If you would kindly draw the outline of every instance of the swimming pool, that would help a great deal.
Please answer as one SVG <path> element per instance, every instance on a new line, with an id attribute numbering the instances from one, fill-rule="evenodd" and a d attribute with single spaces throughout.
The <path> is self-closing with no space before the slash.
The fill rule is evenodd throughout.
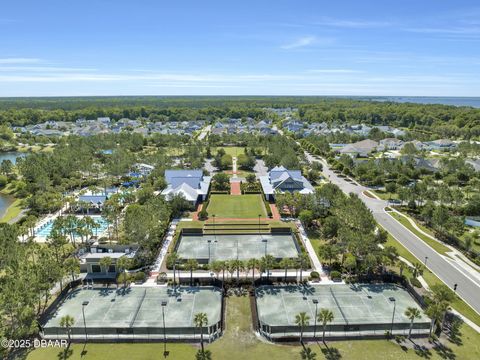
<path id="1" fill-rule="evenodd" d="M 96 229 L 92 229 L 93 233 L 93 235 L 101 235 L 107 229 L 109 224 L 107 220 L 104 218 L 100 216 L 93 216 L 91 217 L 95 222 L 95 223 L 99 225 L 100 226 Z M 46 237 L 45 238 L 49 236 L 52 230 L 54 220 L 49 220 L 49 221 L 36 230 L 36 236 L 42 237 Z M 75 237 L 77 236 L 76 234 Z"/>

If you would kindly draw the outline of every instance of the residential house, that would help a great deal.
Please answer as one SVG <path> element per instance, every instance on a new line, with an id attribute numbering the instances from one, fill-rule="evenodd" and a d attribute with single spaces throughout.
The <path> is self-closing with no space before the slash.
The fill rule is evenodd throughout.
<path id="1" fill-rule="evenodd" d="M 355 143 L 349 144 L 339 150 L 339 154 L 346 154 L 352 157 L 367 157 L 376 150 L 379 144 L 373 140 L 367 139 Z"/>
<path id="2" fill-rule="evenodd" d="M 168 185 L 166 189 L 160 193 L 170 200 L 174 195 L 183 195 L 185 199 L 195 206 L 199 202 L 206 200 L 210 188 L 211 176 L 203 176 L 203 171 L 200 169 L 193 170 L 165 170 L 165 179 Z"/>
<path id="3" fill-rule="evenodd" d="M 436 140 L 426 143 L 429 150 L 451 150 L 456 148 L 457 146 L 458 145 L 451 140 L 447 139 L 438 139 L 440 140 Z"/>
<path id="4" fill-rule="evenodd" d="M 270 171 L 267 176 L 260 176 L 259 178 L 266 200 L 273 200 L 275 193 L 296 192 L 303 194 L 314 193 L 314 188 L 307 179 L 303 177 L 300 170 L 289 170 L 282 166 L 277 166 Z"/>
<path id="5" fill-rule="evenodd" d="M 404 143 L 403 141 L 396 138 L 387 138 L 379 141 L 379 144 L 377 150 L 381 151 L 388 150 L 399 150 L 403 147 Z"/>

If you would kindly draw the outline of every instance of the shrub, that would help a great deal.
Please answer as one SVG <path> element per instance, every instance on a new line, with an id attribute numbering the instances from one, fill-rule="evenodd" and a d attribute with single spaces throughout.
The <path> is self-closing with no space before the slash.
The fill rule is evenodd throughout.
<path id="1" fill-rule="evenodd" d="M 206 210 L 202 209 L 198 214 L 198 216 L 199 220 L 203 220 L 202 221 L 207 219 L 208 217 L 208 212 Z"/>
<path id="2" fill-rule="evenodd" d="M 410 282 L 413 286 L 418 288 L 422 288 L 422 286 L 420 282 L 417 278 L 413 277 L 411 277 L 410 280 Z"/>
<path id="3" fill-rule="evenodd" d="M 145 273 L 141 271 L 138 271 L 140 272 L 135 273 L 135 281 L 141 281 L 141 282 L 145 281 L 146 277 Z"/>
<path id="4" fill-rule="evenodd" d="M 7 177 L 3 175 L 0 175 L 0 188 L 3 188 L 5 185 L 6 187 L 6 185 L 8 181 Z"/>
<path id="5" fill-rule="evenodd" d="M 310 275 L 311 278 L 314 279 L 318 279 L 320 276 L 318 272 L 316 271 L 312 271 Z"/>
<path id="6" fill-rule="evenodd" d="M 335 281 L 336 280 L 341 280 L 341 273 L 338 271 L 335 270 L 330 272 L 330 278 Z"/>

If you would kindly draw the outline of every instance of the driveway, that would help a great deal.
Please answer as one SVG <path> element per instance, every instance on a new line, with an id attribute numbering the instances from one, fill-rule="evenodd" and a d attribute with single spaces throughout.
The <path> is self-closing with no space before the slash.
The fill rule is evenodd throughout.
<path id="1" fill-rule="evenodd" d="M 257 158 L 256 163 L 253 169 L 257 177 L 257 178 L 261 176 L 266 176 L 268 171 L 268 169 L 265 165 L 265 164 L 264 160 L 260 159 L 258 159 Z"/>

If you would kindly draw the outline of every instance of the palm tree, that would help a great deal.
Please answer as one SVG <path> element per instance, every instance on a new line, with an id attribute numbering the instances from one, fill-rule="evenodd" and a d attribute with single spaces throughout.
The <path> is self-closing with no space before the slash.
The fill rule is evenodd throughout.
<path id="1" fill-rule="evenodd" d="M 68 257 L 70 258 L 66 259 L 64 264 L 65 266 L 65 270 L 71 274 L 72 278 L 72 282 L 75 281 L 75 275 L 79 274 L 80 272 L 80 264 L 78 259 L 74 257 Z"/>
<path id="2" fill-rule="evenodd" d="M 297 261 L 298 261 L 298 267 L 300 271 L 300 282 L 302 282 L 302 276 L 303 272 L 309 264 L 309 259 L 307 255 L 305 254 L 301 254 Z"/>
<path id="3" fill-rule="evenodd" d="M 322 323 L 323 330 L 322 337 L 322 342 L 325 342 L 324 338 L 325 340 L 326 325 L 334 320 L 334 315 L 332 311 L 328 309 L 324 308 L 319 310 L 321 311 L 318 313 L 317 320 Z"/>
<path id="4" fill-rule="evenodd" d="M 280 261 L 279 266 L 282 268 L 284 268 L 285 272 L 284 278 L 285 276 L 285 283 L 287 280 L 287 273 L 288 269 L 292 266 L 292 260 L 288 258 L 284 258 Z"/>
<path id="5" fill-rule="evenodd" d="M 253 258 L 252 258 L 250 259 L 249 259 L 246 266 L 247 268 L 247 270 L 252 270 L 252 282 L 256 281 L 255 280 L 255 269 L 258 268 L 259 264 L 259 262 L 257 259 Z"/>
<path id="6" fill-rule="evenodd" d="M 203 335 L 203 327 L 207 325 L 208 323 L 208 319 L 206 313 L 196 313 L 194 317 L 194 322 L 196 327 L 200 328 L 201 342 L 202 353 L 204 352 Z"/>
<path id="7" fill-rule="evenodd" d="M 117 267 L 117 271 L 122 274 L 123 278 L 123 285 L 124 291 L 126 287 L 127 277 L 125 270 L 131 267 L 132 261 L 131 259 L 124 255 L 119 258 L 118 259 L 116 263 Z"/>
<path id="8" fill-rule="evenodd" d="M 221 261 L 216 260 L 212 262 L 208 265 L 210 271 L 214 272 L 216 275 L 217 280 L 222 269 L 222 266 Z"/>
<path id="9" fill-rule="evenodd" d="M 420 275 L 422 275 L 423 271 L 423 265 L 421 263 L 417 262 L 413 264 L 413 275 L 415 278 L 419 276 Z"/>
<path id="10" fill-rule="evenodd" d="M 433 293 L 433 301 L 438 304 L 442 304 L 442 308 L 444 312 L 442 318 L 442 329 L 443 329 L 446 316 L 447 312 L 449 309 L 452 302 L 455 298 L 455 293 L 449 288 L 443 284 L 436 285 L 432 285 L 431 289 Z"/>
<path id="11" fill-rule="evenodd" d="M 305 313 L 307 312 L 301 312 L 295 316 L 295 324 L 299 326 L 300 328 L 300 343 L 303 343 L 303 334 L 305 326 L 308 326 L 309 324 L 310 317 Z"/>
<path id="12" fill-rule="evenodd" d="M 300 353 L 301 357 L 302 360 L 315 360 L 316 358 L 316 353 L 310 348 L 303 348 Z"/>
<path id="13" fill-rule="evenodd" d="M 222 273 L 222 281 L 224 287 L 225 281 L 225 272 L 228 268 L 228 262 L 226 261 L 221 261 L 220 264 L 221 269 Z"/>
<path id="14" fill-rule="evenodd" d="M 411 333 L 413 328 L 413 324 L 415 319 L 419 319 L 421 317 L 421 313 L 420 310 L 414 307 L 408 307 L 405 312 L 405 316 L 411 320 L 408 337 L 409 340 L 411 337 Z"/>
<path id="15" fill-rule="evenodd" d="M 99 264 L 100 266 L 104 268 L 106 275 L 108 272 L 108 270 L 112 263 L 112 258 L 108 256 L 107 256 L 100 259 Z"/>
<path id="16" fill-rule="evenodd" d="M 232 260 L 232 262 L 231 266 L 232 266 L 235 271 L 236 269 L 237 275 L 237 286 L 239 282 L 239 272 L 244 270 L 244 265 L 242 260 L 236 259 L 237 260 Z"/>
<path id="17" fill-rule="evenodd" d="M 74 324 L 75 323 L 75 319 L 72 316 L 68 315 L 64 315 L 60 320 L 60 327 L 65 328 L 67 333 L 68 338 L 68 342 L 70 345 L 71 341 L 71 328 Z"/>
<path id="18" fill-rule="evenodd" d="M 426 314 L 431 318 L 431 322 L 430 327 L 429 334 L 431 337 L 435 323 L 435 322 L 439 321 L 442 319 L 443 311 L 443 304 L 441 303 L 431 303 L 426 310 Z"/>
<path id="19" fill-rule="evenodd" d="M 185 264 L 185 269 L 189 271 L 190 271 L 190 285 L 193 286 L 193 271 L 198 269 L 198 264 L 197 260 L 193 259 L 188 259 L 186 263 Z"/>
<path id="20" fill-rule="evenodd" d="M 261 263 L 262 272 L 265 271 L 267 272 L 267 280 L 269 279 L 270 269 L 272 269 L 274 266 L 276 261 L 274 257 L 271 255 L 267 255 L 263 257 L 262 256 Z"/>
<path id="21" fill-rule="evenodd" d="M 212 359 L 212 355 L 210 350 L 206 350 L 206 351 L 199 350 L 196 354 L 195 360 L 210 360 Z"/>

